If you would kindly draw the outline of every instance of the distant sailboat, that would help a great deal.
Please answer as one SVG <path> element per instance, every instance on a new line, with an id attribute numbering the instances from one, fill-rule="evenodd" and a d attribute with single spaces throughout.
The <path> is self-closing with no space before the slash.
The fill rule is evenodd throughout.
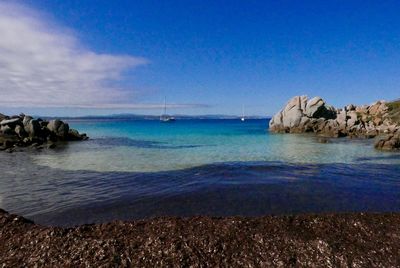
<path id="1" fill-rule="evenodd" d="M 244 109 L 244 105 L 242 105 L 242 112 L 241 121 L 244 122 L 245 120 Z"/>
<path id="2" fill-rule="evenodd" d="M 160 121 L 163 122 L 171 122 L 175 121 L 175 118 L 171 116 L 170 116 L 166 113 L 167 109 L 166 98 L 165 96 L 164 103 L 164 112 L 160 117 Z"/>

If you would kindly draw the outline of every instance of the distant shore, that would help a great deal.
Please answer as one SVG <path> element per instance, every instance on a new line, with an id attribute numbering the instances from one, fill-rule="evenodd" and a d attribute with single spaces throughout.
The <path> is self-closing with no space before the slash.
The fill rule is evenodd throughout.
<path id="1" fill-rule="evenodd" d="M 101 264 L 121 267 L 188 266 L 192 265 L 210 267 L 222 266 L 283 267 L 321 267 L 344 266 L 359 267 L 396 266 L 400 265 L 400 213 L 368 213 L 332 214 L 247 218 L 240 217 L 218 218 L 203 217 L 181 218 L 157 218 L 148 220 L 127 222 L 116 221 L 111 223 L 94 225 L 84 225 L 73 228 L 45 227 L 37 225 L 26 219 L 0 210 L 0 267 L 31 266 L 72 266 L 76 267 L 85 266 L 95 267 Z"/>

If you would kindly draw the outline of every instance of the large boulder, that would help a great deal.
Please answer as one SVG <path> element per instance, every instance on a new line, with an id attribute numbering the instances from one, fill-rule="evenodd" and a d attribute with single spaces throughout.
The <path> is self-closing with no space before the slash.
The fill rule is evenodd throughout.
<path id="1" fill-rule="evenodd" d="M 25 117 L 23 121 L 24 125 L 24 128 L 29 137 L 34 138 L 40 136 L 41 132 L 41 128 L 39 123 L 38 120 L 32 119 Z"/>
<path id="2" fill-rule="evenodd" d="M 69 125 L 60 120 L 56 119 L 55 120 L 51 120 L 47 125 L 47 129 L 58 137 L 62 139 L 67 139 L 68 137 L 69 129 Z"/>
<path id="3" fill-rule="evenodd" d="M 319 97 L 311 98 L 313 99 L 308 100 L 307 96 L 295 96 L 286 104 L 284 108 L 273 117 L 270 122 L 270 127 L 271 131 L 278 132 L 309 132 L 315 125 L 316 121 L 312 121 L 311 125 L 311 119 L 318 119 L 320 118 L 331 119 L 336 117 L 336 113 L 334 108 L 326 105 L 324 101 Z"/>

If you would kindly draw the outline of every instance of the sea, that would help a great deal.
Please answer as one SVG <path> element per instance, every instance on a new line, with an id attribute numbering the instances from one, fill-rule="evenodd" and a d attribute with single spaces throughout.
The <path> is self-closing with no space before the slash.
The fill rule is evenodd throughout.
<path id="1" fill-rule="evenodd" d="M 48 149 L 40 150 L 29 149 L 21 152 L 0 152 L 0 208 L 33 220 L 38 224 L 57 226 L 72 226 L 80 224 L 101 223 L 117 220 L 138 220 L 156 217 L 172 217 L 209 216 L 213 217 L 283 215 L 305 213 L 400 212 L 400 153 L 381 152 L 373 148 L 374 140 L 341 138 L 321 143 L 319 138 L 311 134 L 273 134 L 268 131 L 268 119 L 250 119 L 243 122 L 237 119 L 187 119 L 169 123 L 163 123 L 157 120 L 119 119 L 75 119 L 67 121 L 72 127 L 90 136 L 89 141 L 64 143 L 53 150 Z"/>

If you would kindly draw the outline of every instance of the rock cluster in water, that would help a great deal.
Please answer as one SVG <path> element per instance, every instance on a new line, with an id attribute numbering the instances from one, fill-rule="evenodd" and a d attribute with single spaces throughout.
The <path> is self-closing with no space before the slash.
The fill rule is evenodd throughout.
<path id="1" fill-rule="evenodd" d="M 22 114 L 18 116 L 7 116 L 0 113 L 0 150 L 7 150 L 11 152 L 15 147 L 26 147 L 30 146 L 34 147 L 41 148 L 45 145 L 49 148 L 54 148 L 57 142 L 66 141 L 76 141 L 89 139 L 85 134 L 80 134 L 76 129 L 70 129 L 68 124 L 58 119 L 47 121 L 40 119 L 35 119 L 30 116 Z"/>
<path id="2" fill-rule="evenodd" d="M 376 148 L 386 150 L 393 150 L 400 149 L 400 124 L 392 120 L 390 116 L 390 109 L 385 101 L 378 101 L 371 105 L 356 106 L 352 104 L 340 109 L 335 108 L 329 105 L 320 97 L 315 97 L 309 100 L 307 96 L 296 96 L 289 101 L 284 108 L 275 115 L 269 123 L 270 131 L 278 133 L 304 133 L 311 132 L 326 137 L 352 137 L 373 138 L 379 136 L 381 137 L 375 145 Z"/>

